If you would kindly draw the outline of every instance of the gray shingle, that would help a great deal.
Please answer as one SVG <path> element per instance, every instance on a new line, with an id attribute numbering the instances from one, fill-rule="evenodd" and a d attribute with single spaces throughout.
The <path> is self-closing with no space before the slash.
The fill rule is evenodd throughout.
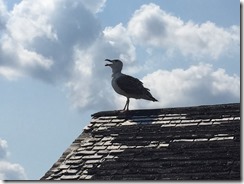
<path id="1" fill-rule="evenodd" d="M 140 110 L 135 110 L 126 112 L 116 111 L 112 111 L 98 112 L 92 116 L 91 123 L 87 125 L 83 132 L 64 153 L 56 163 L 52 167 L 41 179 L 44 180 L 137 180 L 226 180 L 240 180 L 240 103 L 234 104 L 208 105 L 204 106 L 160 109 Z"/>

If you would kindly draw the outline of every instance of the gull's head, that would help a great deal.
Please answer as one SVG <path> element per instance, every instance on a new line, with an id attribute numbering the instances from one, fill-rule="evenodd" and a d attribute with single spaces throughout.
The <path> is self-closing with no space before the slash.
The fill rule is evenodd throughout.
<path id="1" fill-rule="evenodd" d="M 123 64 L 120 60 L 116 59 L 113 60 L 107 59 L 104 60 L 110 62 L 105 65 L 106 66 L 110 66 L 112 68 L 113 72 L 114 73 L 121 72 L 123 65 Z"/>

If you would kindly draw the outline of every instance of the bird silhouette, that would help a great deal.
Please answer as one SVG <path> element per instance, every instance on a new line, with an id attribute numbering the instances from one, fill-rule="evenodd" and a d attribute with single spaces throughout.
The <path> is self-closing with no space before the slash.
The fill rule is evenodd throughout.
<path id="1" fill-rule="evenodd" d="M 144 87 L 142 82 L 138 79 L 128 75 L 121 73 L 123 66 L 123 62 L 117 59 L 112 60 L 108 59 L 106 59 L 104 60 L 110 62 L 105 65 L 106 66 L 110 66 L 112 69 L 112 79 L 111 83 L 113 88 L 117 93 L 126 97 L 127 99 L 126 103 L 123 110 L 129 110 L 129 106 L 130 98 L 141 99 L 143 99 L 151 101 L 159 101 L 153 97 L 149 91 L 151 91 L 149 89 Z"/>

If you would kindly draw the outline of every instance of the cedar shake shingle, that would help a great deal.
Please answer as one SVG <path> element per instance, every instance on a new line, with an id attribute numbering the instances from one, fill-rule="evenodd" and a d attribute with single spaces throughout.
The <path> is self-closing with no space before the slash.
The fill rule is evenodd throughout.
<path id="1" fill-rule="evenodd" d="M 59 159 L 40 180 L 146 180 L 240 180 L 240 103 L 231 104 L 210 105 L 191 107 L 172 108 L 141 110 L 134 110 L 126 112 L 114 111 L 99 112 L 92 115 L 92 119 L 90 123 Z"/>

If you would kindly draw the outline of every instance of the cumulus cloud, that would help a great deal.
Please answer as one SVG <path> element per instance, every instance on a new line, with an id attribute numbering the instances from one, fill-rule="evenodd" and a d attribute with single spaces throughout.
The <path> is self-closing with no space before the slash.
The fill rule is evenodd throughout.
<path id="1" fill-rule="evenodd" d="M 125 27 L 121 23 L 113 27 L 106 27 L 104 31 L 103 30 L 105 40 L 109 42 L 112 47 L 118 52 L 117 54 L 122 60 L 127 62 L 131 62 L 135 61 L 136 57 L 135 52 L 136 49 Z"/>
<path id="2" fill-rule="evenodd" d="M 157 103 L 147 103 L 151 108 L 160 107 L 181 106 L 185 106 L 203 104 L 214 104 L 223 103 L 240 102 L 240 80 L 239 76 L 235 75 L 228 75 L 223 68 L 215 69 L 212 65 L 208 64 L 200 64 L 198 65 L 191 66 L 187 69 L 175 69 L 171 71 L 161 70 L 161 69 L 149 74 L 142 79 L 145 85 L 150 88 L 152 93 L 160 101 Z M 134 108 L 140 108 L 145 107 L 145 102 L 134 101 Z"/>
<path id="3" fill-rule="evenodd" d="M 94 1 L 81 0 L 86 8 L 91 11 L 91 12 L 96 13 L 103 11 L 103 9 L 105 6 L 105 4 L 107 0 L 92 0 Z"/>
<path id="4" fill-rule="evenodd" d="M 46 1 L 48 0 L 38 1 L 30 0 L 32 1 L 22 1 L 17 5 L 13 9 L 6 24 L 6 29 L 1 37 L 0 54 L 1 74 L 8 77 L 9 72 L 5 71 L 10 68 L 14 68 L 11 74 L 13 77 L 13 71 L 17 70 L 24 74 L 43 80 L 50 82 L 54 82 L 67 79 L 72 71 L 71 70 L 73 66 L 73 58 L 74 48 L 78 46 L 82 49 L 90 46 L 99 34 L 100 26 L 93 13 L 88 10 L 81 1 L 68 1 L 62 0 Z"/>
<path id="5" fill-rule="evenodd" d="M 21 165 L 14 163 L 12 163 L 8 161 L 9 153 L 8 148 L 7 141 L 0 138 L 0 180 L 22 180 L 27 179 L 26 174 L 24 169 Z"/>
<path id="6" fill-rule="evenodd" d="M 240 33 L 239 31 L 239 27 L 233 26 L 229 28 L 225 28 L 219 27 L 212 22 L 209 21 L 201 24 L 197 24 L 191 21 L 185 22 L 179 18 L 168 13 L 161 9 L 158 5 L 152 4 L 142 5 L 140 9 L 136 11 L 131 19 L 128 24 L 128 31 L 131 36 L 138 44 L 157 47 L 179 51 L 185 56 L 190 56 L 194 58 L 201 58 L 206 57 L 216 59 L 235 45 L 238 50 L 240 40 L 239 37 Z"/>

